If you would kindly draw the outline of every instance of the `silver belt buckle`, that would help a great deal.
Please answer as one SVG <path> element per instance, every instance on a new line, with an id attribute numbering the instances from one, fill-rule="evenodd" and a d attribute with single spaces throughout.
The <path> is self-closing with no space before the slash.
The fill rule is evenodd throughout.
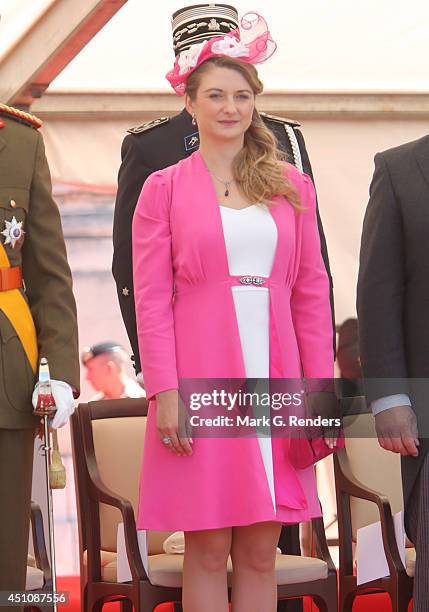
<path id="1" fill-rule="evenodd" d="M 254 285 L 259 286 L 264 284 L 266 280 L 262 277 L 258 276 L 252 276 L 248 275 L 250 276 L 243 276 L 239 278 L 239 282 L 244 285 Z"/>

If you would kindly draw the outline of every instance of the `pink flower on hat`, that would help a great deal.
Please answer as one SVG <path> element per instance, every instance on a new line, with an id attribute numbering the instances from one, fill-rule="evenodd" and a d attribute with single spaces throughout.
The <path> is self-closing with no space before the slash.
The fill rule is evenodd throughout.
<path id="1" fill-rule="evenodd" d="M 200 55 L 203 48 L 207 42 L 207 40 L 205 40 L 200 43 L 193 45 L 187 50 L 182 51 L 178 56 L 179 75 L 182 75 L 188 72 L 192 69 L 196 67 Z"/>

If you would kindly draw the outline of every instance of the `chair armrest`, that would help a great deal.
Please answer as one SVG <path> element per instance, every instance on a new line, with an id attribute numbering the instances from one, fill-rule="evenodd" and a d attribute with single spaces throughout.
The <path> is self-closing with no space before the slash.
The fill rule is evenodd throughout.
<path id="1" fill-rule="evenodd" d="M 316 517 L 311 520 L 313 532 L 315 537 L 315 550 L 317 558 L 318 558 L 326 562 L 329 572 L 336 572 L 335 565 L 330 554 L 329 548 L 327 543 L 324 525 L 322 517 Z"/>
<path id="2" fill-rule="evenodd" d="M 43 571 L 44 577 L 44 586 L 50 586 L 52 582 L 52 574 L 47 552 L 44 531 L 43 518 L 40 507 L 38 504 L 32 501 L 31 504 L 31 524 L 33 545 L 37 568 Z"/>
<path id="3" fill-rule="evenodd" d="M 121 513 L 123 519 L 125 540 L 128 560 L 133 579 L 150 581 L 149 580 L 142 562 L 138 542 L 134 511 L 130 501 L 118 495 L 105 486 L 100 477 L 95 460 L 90 462 L 88 459 L 87 464 L 91 493 L 96 501 L 111 506 L 116 507 Z"/>
<path id="4" fill-rule="evenodd" d="M 393 569 L 397 572 L 405 572 L 405 568 L 402 562 L 397 545 L 393 519 L 390 501 L 385 495 L 366 486 L 355 478 L 351 471 L 348 461 L 345 449 L 341 449 L 334 455 L 334 464 L 336 464 L 336 479 L 337 494 L 369 501 L 377 505 L 380 517 L 384 550 L 391 574 Z"/>
<path id="5" fill-rule="evenodd" d="M 344 449 L 339 449 L 333 458 L 337 463 L 341 476 L 340 483 L 339 481 L 341 491 L 352 496 L 370 501 L 374 503 L 379 507 L 380 511 L 389 510 L 390 512 L 390 503 L 387 497 L 381 493 L 368 487 L 356 479 L 351 471 L 348 461 L 346 453 Z"/>

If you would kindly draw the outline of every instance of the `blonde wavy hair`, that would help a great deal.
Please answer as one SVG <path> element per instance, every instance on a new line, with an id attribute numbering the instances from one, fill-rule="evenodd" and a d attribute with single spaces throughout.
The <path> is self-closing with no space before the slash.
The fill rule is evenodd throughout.
<path id="1" fill-rule="evenodd" d="M 285 196 L 294 208 L 302 210 L 297 190 L 285 175 L 283 162 L 285 155 L 279 148 L 275 136 L 265 125 L 255 107 L 253 112 L 252 121 L 244 136 L 244 146 L 234 159 L 232 167 L 233 177 L 238 187 L 249 202 L 261 203 L 269 205 L 275 204 L 272 199 L 276 196 Z M 232 58 L 222 56 L 211 58 L 202 63 L 187 79 L 186 93 L 191 100 L 195 100 L 200 83 L 202 75 L 214 66 L 236 70 L 246 79 L 255 96 L 263 92 L 263 85 L 254 66 Z"/>

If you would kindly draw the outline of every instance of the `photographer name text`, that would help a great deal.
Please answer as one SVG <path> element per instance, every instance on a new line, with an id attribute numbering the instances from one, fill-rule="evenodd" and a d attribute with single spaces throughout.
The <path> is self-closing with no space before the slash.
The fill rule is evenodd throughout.
<path id="1" fill-rule="evenodd" d="M 323 418 L 319 416 L 314 418 L 302 418 L 290 415 L 287 419 L 281 415 L 276 415 L 272 417 L 265 415 L 258 417 L 254 417 L 247 415 L 240 415 L 228 416 L 220 415 L 213 417 L 203 417 L 193 414 L 189 420 L 191 426 L 196 427 L 268 427 L 272 426 L 277 427 L 341 427 L 341 419 L 337 418 Z"/>

